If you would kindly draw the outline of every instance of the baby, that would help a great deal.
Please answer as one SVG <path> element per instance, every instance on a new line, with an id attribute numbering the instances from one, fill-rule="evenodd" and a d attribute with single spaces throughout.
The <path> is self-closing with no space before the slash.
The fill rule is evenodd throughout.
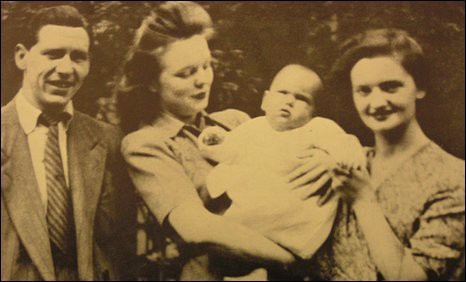
<path id="1" fill-rule="evenodd" d="M 310 258 L 324 242 L 328 236 L 332 227 L 336 212 L 338 200 L 334 197 L 322 207 L 317 204 L 318 196 L 313 196 L 306 200 L 301 199 L 286 188 L 286 176 L 305 161 L 297 157 L 310 148 L 320 149 L 329 154 L 342 169 L 365 166 L 365 156 L 363 148 L 355 137 L 347 134 L 334 122 L 328 119 L 314 116 L 314 100 L 317 93 L 321 91 L 322 83 L 318 75 L 310 69 L 300 65 L 287 65 L 275 76 L 269 90 L 265 92 L 261 107 L 266 116 L 251 119 L 229 133 L 218 127 L 207 128 L 199 137 L 198 144 L 203 156 L 219 163 L 207 177 L 207 189 L 214 199 L 226 192 L 233 203 L 224 215 L 260 232 L 273 241 L 304 259 Z"/>

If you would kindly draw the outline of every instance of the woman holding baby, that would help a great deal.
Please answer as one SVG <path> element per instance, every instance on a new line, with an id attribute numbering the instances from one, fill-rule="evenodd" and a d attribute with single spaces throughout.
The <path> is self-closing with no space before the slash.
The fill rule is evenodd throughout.
<path id="1" fill-rule="evenodd" d="M 214 261 L 209 261 L 207 255 L 211 253 L 229 258 L 228 268 L 232 268 L 232 261 L 239 261 L 258 266 L 269 266 L 280 268 L 296 260 L 292 254 L 252 229 L 215 214 L 228 207 L 222 198 L 215 200 L 210 197 L 205 186 L 205 179 L 213 163 L 202 156 L 197 145 L 198 134 L 207 126 L 216 126 L 228 131 L 250 118 L 245 114 L 234 109 L 208 115 L 204 110 L 208 104 L 213 75 L 211 64 L 211 55 L 207 42 L 212 33 L 212 23 L 208 14 L 200 5 L 190 2 L 167 2 L 154 9 L 137 31 L 134 43 L 128 55 L 119 91 L 119 105 L 123 125 L 129 133 L 122 142 L 122 151 L 135 187 L 146 205 L 162 227 L 166 235 L 176 242 L 180 253 L 180 272 L 176 280 L 220 280 L 225 274 L 221 267 L 213 267 Z"/>
<path id="2" fill-rule="evenodd" d="M 428 95 L 426 69 L 424 54 L 421 46 L 404 31 L 392 29 L 369 30 L 354 37 L 343 45 L 343 55 L 334 66 L 334 77 L 340 91 L 352 96 L 354 105 L 362 121 L 374 134 L 375 146 L 368 151 L 368 169 L 353 170 L 348 174 L 340 174 L 336 171 L 337 177 L 341 183 L 335 190 L 344 201 L 337 217 L 332 235 L 314 258 L 314 273 L 321 279 L 344 280 L 425 280 L 464 279 L 464 161 L 456 158 L 446 152 L 425 135 L 416 118 L 416 102 Z"/>

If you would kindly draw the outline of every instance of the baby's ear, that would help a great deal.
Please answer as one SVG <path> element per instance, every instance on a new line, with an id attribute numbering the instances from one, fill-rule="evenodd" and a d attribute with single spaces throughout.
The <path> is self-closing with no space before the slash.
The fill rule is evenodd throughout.
<path id="1" fill-rule="evenodd" d="M 265 112 L 268 107 L 269 93 L 271 93 L 267 90 L 265 90 L 264 93 L 262 100 L 261 106 L 261 110 L 263 110 Z"/>

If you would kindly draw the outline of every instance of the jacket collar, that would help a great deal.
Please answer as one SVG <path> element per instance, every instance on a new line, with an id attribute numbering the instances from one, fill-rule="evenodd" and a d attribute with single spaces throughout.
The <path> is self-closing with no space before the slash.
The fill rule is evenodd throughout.
<path id="1" fill-rule="evenodd" d="M 2 109 L 1 151 L 2 155 L 2 195 L 13 223 L 32 261 L 36 265 L 44 280 L 55 280 L 55 276 L 45 217 L 45 212 L 41 203 L 30 157 L 26 134 L 21 127 L 14 100 Z M 85 115 L 75 111 L 75 116 L 69 126 L 68 135 L 68 141 L 70 168 L 70 179 L 77 238 L 78 272 L 81 280 L 93 280 L 93 236 L 94 220 L 104 176 L 107 147 L 103 139 L 102 130 L 98 123 Z"/>
<path id="2" fill-rule="evenodd" d="M 41 110 L 35 107 L 28 101 L 24 95 L 22 88 L 16 95 L 15 100 L 16 110 L 18 114 L 18 119 L 20 124 L 26 135 L 28 135 L 36 129 L 38 119 L 42 112 Z M 74 111 L 72 102 L 70 101 L 65 107 L 64 112 L 66 112 L 73 118 Z M 72 118 L 70 118 L 65 122 L 61 122 L 66 130 L 68 129 Z"/>

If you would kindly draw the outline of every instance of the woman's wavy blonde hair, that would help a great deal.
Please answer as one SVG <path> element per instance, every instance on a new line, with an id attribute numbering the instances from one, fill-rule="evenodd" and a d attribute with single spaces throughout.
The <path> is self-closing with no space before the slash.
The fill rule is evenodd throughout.
<path id="1" fill-rule="evenodd" d="M 161 71 L 158 59 L 163 52 L 166 46 L 175 41 L 187 39 L 195 35 L 201 35 L 208 39 L 214 34 L 212 21 L 206 10 L 198 4 L 186 1 L 170 1 L 156 7 L 151 12 L 142 22 L 141 26 L 136 31 L 133 43 L 128 52 L 125 62 L 122 76 L 116 88 L 118 102 L 117 105 L 120 116 L 121 126 L 126 133 L 137 130 L 141 123 L 149 123 L 156 119 L 160 110 L 160 95 L 149 86 L 159 77 Z"/>

